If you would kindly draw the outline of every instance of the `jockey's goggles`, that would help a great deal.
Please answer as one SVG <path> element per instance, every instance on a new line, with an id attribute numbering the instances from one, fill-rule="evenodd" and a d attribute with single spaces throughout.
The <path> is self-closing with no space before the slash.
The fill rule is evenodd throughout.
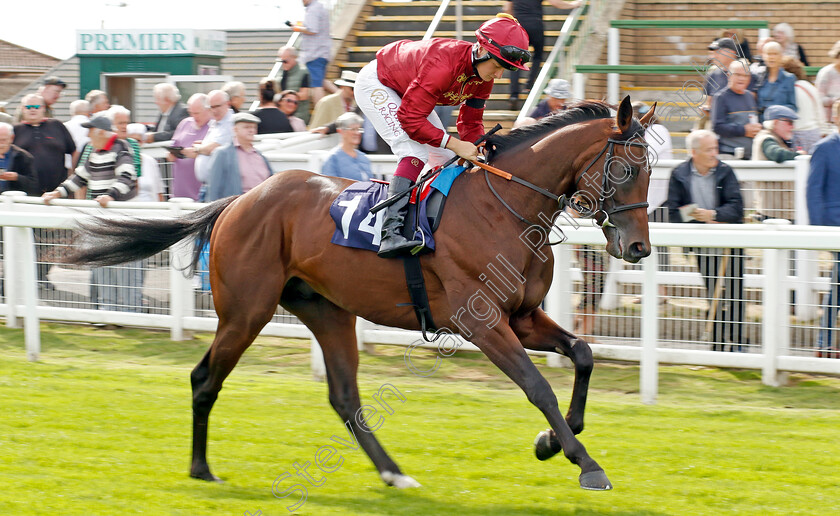
<path id="1" fill-rule="evenodd" d="M 511 45 L 501 45 L 482 32 L 480 32 L 487 42 L 495 47 L 499 52 L 499 56 L 492 54 L 495 59 L 505 68 L 509 70 L 513 70 L 519 66 L 523 66 L 531 60 L 531 53 L 527 50 Z"/>

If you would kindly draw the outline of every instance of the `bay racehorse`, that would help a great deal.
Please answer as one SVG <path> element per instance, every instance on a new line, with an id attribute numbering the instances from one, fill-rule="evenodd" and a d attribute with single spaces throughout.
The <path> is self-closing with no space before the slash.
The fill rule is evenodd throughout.
<path id="1" fill-rule="evenodd" d="M 421 258 L 433 321 L 453 322 L 448 327 L 474 344 L 525 392 L 529 400 L 544 414 L 551 428 L 538 436 L 536 455 L 542 460 L 560 452 L 581 469 L 580 486 L 589 489 L 608 489 L 612 487 L 602 468 L 592 459 L 576 436 L 584 428 L 584 411 L 593 359 L 589 345 L 552 321 L 540 307 L 552 281 L 553 259 L 541 240 L 536 249 L 519 237 L 528 229 L 547 232 L 545 220 L 554 220 L 565 206 L 587 207 L 604 232 L 609 253 L 633 263 L 650 254 L 646 209 L 649 170 L 642 135 L 655 110 L 636 120 L 628 96 L 614 114 L 606 103 L 588 101 L 527 127 L 488 139 L 488 163 L 512 175 L 512 181 L 483 173 L 463 173 L 452 185 L 445 215 L 436 234 L 436 251 Z M 244 195 L 222 199 L 181 218 L 100 220 L 83 224 L 81 241 L 69 262 L 94 265 L 114 264 L 149 256 L 185 239 L 197 240 L 195 260 L 204 243 L 210 241 L 209 272 L 218 325 L 213 343 L 191 374 L 193 400 L 193 436 L 191 477 L 215 481 L 206 458 L 209 414 L 224 381 L 280 304 L 310 329 L 321 346 L 326 366 L 330 403 L 356 438 L 386 483 L 400 487 L 420 485 L 399 469 L 357 413 L 361 406 L 356 380 L 358 361 L 355 327 L 356 315 L 385 326 L 420 329 L 408 299 L 402 261 L 378 258 L 377 253 L 330 244 L 335 227 L 329 213 L 330 204 L 351 181 L 298 170 L 281 172 Z M 574 362 L 575 378 L 569 411 L 564 419 L 552 389 L 526 354 L 525 349 L 562 353 Z M 499 288 L 496 299 L 485 296 L 487 306 L 476 307 L 475 293 L 486 292 L 484 270 L 500 256 L 520 280 Z M 492 325 L 479 315 L 491 309 L 501 315 Z"/>

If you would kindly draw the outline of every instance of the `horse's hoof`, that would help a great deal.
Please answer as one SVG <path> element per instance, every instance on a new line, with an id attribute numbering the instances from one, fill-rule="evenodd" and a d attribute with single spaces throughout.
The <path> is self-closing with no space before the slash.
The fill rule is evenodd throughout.
<path id="1" fill-rule="evenodd" d="M 218 483 L 224 483 L 224 481 L 218 477 L 214 475 L 208 470 L 202 472 L 191 472 L 189 477 Z"/>
<path id="2" fill-rule="evenodd" d="M 554 433 L 549 429 L 539 433 L 534 442 L 536 456 L 538 460 L 543 461 L 547 460 L 562 451 L 562 446 Z"/>
<path id="3" fill-rule="evenodd" d="M 381 478 L 386 484 L 401 489 L 422 487 L 419 483 L 411 477 L 404 475 L 386 471 L 380 474 Z"/>
<path id="4" fill-rule="evenodd" d="M 603 469 L 580 474 L 579 480 L 581 488 L 589 490 L 611 490 L 612 486 Z"/>

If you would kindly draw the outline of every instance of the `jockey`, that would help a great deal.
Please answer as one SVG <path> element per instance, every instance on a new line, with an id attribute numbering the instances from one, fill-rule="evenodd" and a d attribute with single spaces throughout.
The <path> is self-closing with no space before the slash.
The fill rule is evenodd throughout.
<path id="1" fill-rule="evenodd" d="M 477 43 L 439 38 L 421 41 L 402 40 L 391 43 L 377 52 L 375 59 L 361 70 L 355 84 L 356 103 L 400 161 L 389 187 L 389 197 L 404 192 L 413 185 L 431 155 L 437 165 L 453 154 L 472 161 L 477 159 L 477 148 L 472 142 L 484 134 L 483 115 L 485 100 L 489 98 L 495 79 L 501 78 L 504 70 L 527 69 L 525 65 L 531 58 L 527 33 L 511 15 L 501 14 L 479 26 L 476 32 Z M 379 256 L 394 257 L 417 246 L 421 242 L 408 240 L 400 234 L 409 199 L 405 196 L 387 208 L 383 225 Z M 436 105 L 460 105 L 457 126 L 460 139 L 448 135 L 434 109 Z"/>

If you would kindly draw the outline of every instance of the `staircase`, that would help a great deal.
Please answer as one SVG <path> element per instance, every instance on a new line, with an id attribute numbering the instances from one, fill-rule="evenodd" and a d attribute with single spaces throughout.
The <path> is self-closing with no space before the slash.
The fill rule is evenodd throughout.
<path id="1" fill-rule="evenodd" d="M 421 40 L 440 5 L 440 1 L 420 0 L 402 2 L 396 1 L 371 0 L 364 8 L 334 61 L 335 71 L 332 75 L 338 76 L 341 70 L 357 71 L 372 60 L 379 49 L 386 44 L 403 39 Z M 508 104 L 510 81 L 507 72 L 502 79 L 495 81 L 496 85 L 487 104 L 484 119 L 488 128 L 499 122 L 506 128 L 510 128 L 518 113 L 510 110 Z M 488 0 L 463 0 L 463 40 L 475 42 L 474 31 L 480 24 L 501 12 L 501 2 Z M 546 3 L 544 16 L 546 41 L 552 44 L 559 34 L 568 12 L 555 9 Z M 442 19 L 433 37 L 456 38 L 456 24 L 455 7 L 453 2 Z M 549 44 L 544 51 L 544 56 L 548 55 L 552 48 Z M 454 112 L 453 119 L 458 115 Z"/>

